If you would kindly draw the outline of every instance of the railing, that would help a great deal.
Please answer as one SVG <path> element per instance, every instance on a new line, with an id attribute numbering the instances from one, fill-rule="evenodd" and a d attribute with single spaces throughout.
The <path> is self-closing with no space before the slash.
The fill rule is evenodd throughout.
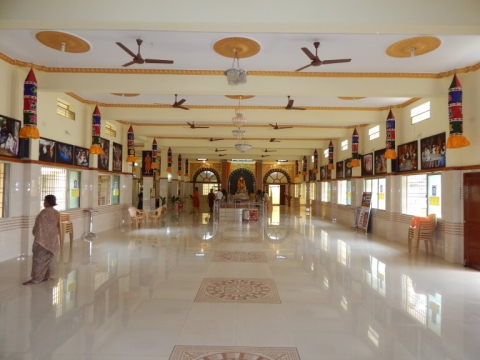
<path id="1" fill-rule="evenodd" d="M 214 206 L 213 212 L 215 221 L 230 221 L 239 222 L 243 221 L 243 210 L 258 210 L 257 221 L 261 221 L 263 222 L 266 218 L 266 202 L 231 201 L 233 202 L 215 201 Z"/>

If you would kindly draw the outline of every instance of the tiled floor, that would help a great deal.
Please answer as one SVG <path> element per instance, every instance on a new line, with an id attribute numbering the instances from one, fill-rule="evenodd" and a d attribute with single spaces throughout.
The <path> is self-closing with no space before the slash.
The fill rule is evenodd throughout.
<path id="1" fill-rule="evenodd" d="M 174 223 L 165 223 L 159 228 L 130 229 L 126 227 L 99 234 L 98 240 L 92 244 L 75 240 L 73 250 L 57 258 L 58 279 L 29 287 L 20 284 L 29 277 L 31 258 L 10 260 L 0 264 L 0 359 L 17 360 L 37 359 L 148 360 L 368 360 L 372 359 L 405 360 L 421 359 L 470 360 L 479 359 L 480 301 L 480 272 L 449 264 L 433 256 L 409 254 L 404 245 L 388 242 L 370 235 L 357 234 L 335 223 L 307 217 L 290 208 L 274 211 L 266 222 L 214 223 L 204 214 L 200 221 L 185 213 Z"/>

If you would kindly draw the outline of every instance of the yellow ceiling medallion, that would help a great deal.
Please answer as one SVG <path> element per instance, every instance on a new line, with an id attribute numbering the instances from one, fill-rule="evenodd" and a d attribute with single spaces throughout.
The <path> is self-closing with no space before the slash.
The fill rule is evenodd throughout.
<path id="1" fill-rule="evenodd" d="M 253 40 L 248 38 L 238 37 L 231 37 L 229 38 L 225 38 L 218 41 L 213 45 L 213 50 L 220 55 L 226 57 L 231 58 L 235 58 L 235 53 L 238 58 L 245 58 L 250 57 L 255 55 L 259 52 L 261 48 L 260 44 Z"/>
<path id="2" fill-rule="evenodd" d="M 358 100 L 366 98 L 364 97 L 349 97 L 339 96 L 338 98 L 342 100 Z"/>
<path id="3" fill-rule="evenodd" d="M 441 42 L 438 38 L 430 36 L 420 36 L 402 40 L 395 43 L 389 46 L 386 51 L 387 55 L 398 58 L 404 58 L 418 56 L 428 53 L 436 49 L 440 46 Z"/>
<path id="4" fill-rule="evenodd" d="M 225 95 L 225 97 L 232 99 L 239 100 L 250 99 L 256 96 L 254 95 Z"/>
<path id="5" fill-rule="evenodd" d="M 36 33 L 35 38 L 41 43 L 46 46 L 59 51 L 71 53 L 84 53 L 90 51 L 90 46 L 88 42 L 78 37 L 71 34 L 62 32 L 54 31 L 43 31 Z"/>
<path id="6" fill-rule="evenodd" d="M 113 95 L 123 97 L 135 97 L 141 95 L 137 93 L 110 93 Z"/>

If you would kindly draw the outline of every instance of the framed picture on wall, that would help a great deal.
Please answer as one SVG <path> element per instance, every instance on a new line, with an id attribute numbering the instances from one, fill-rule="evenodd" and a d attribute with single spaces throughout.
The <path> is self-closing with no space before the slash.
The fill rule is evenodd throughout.
<path id="1" fill-rule="evenodd" d="M 81 147 L 75 146 L 74 149 L 74 165 L 88 167 L 89 165 L 89 149 Z"/>
<path id="2" fill-rule="evenodd" d="M 418 141 L 416 140 L 411 142 L 400 145 L 399 144 L 397 148 L 398 170 L 400 172 L 414 170 L 418 170 Z"/>
<path id="3" fill-rule="evenodd" d="M 351 161 L 353 159 L 349 158 L 344 161 L 344 177 L 347 178 L 351 178 L 352 176 L 353 168 L 352 170 Z"/>
<path id="4" fill-rule="evenodd" d="M 104 170 L 109 170 L 109 163 L 110 145 L 110 141 L 106 139 L 102 138 L 100 138 L 100 145 L 102 149 L 102 153 L 98 157 L 98 168 Z"/>
<path id="5" fill-rule="evenodd" d="M 446 166 L 446 132 L 424 138 L 420 140 L 421 162 L 421 168 L 424 169 L 438 168 Z"/>
<path id="6" fill-rule="evenodd" d="M 73 160 L 74 156 L 73 145 L 68 144 L 59 142 L 56 142 L 55 146 L 56 152 L 56 162 L 62 164 L 73 165 Z"/>
<path id="7" fill-rule="evenodd" d="M 0 115 L 0 156 L 15 157 L 20 157 L 20 152 L 19 150 L 20 146 L 19 140 L 20 140 L 18 135 L 20 130 L 21 122 L 12 118 Z"/>
<path id="8" fill-rule="evenodd" d="M 112 150 L 113 154 L 112 163 L 112 170 L 121 172 L 122 170 L 122 145 L 117 143 L 113 142 Z"/>
<path id="9" fill-rule="evenodd" d="M 54 163 L 55 161 L 56 163 L 56 152 L 55 147 L 56 141 L 49 139 L 44 138 L 40 138 L 39 143 L 39 161 L 50 162 Z"/>
<path id="10" fill-rule="evenodd" d="M 338 162 L 336 162 L 336 177 L 337 179 L 344 178 L 344 171 L 343 173 L 344 162 L 342 161 Z"/>
<path id="11" fill-rule="evenodd" d="M 361 156 L 361 172 L 362 176 L 371 175 L 373 175 L 374 171 L 373 162 L 373 153 L 369 153 Z"/>
<path id="12" fill-rule="evenodd" d="M 153 170 L 151 167 L 153 159 L 152 155 L 152 151 L 142 151 L 142 175 L 145 176 L 153 176 Z"/>
<path id="13" fill-rule="evenodd" d="M 385 157 L 386 148 L 374 151 L 374 162 L 375 174 L 383 174 L 387 173 L 387 160 Z"/>

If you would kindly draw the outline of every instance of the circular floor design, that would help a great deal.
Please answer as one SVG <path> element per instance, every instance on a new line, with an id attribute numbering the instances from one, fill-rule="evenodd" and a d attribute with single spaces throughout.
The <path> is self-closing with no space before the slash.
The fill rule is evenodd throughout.
<path id="1" fill-rule="evenodd" d="M 265 283 L 253 280 L 235 279 L 229 279 L 227 280 L 217 281 L 212 283 L 206 288 L 206 292 L 213 297 L 228 300 L 253 300 L 265 297 L 272 291 Z"/>

